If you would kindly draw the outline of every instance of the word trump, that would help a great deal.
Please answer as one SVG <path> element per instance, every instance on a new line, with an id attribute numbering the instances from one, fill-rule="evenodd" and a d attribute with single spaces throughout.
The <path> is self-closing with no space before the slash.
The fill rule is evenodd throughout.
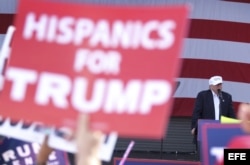
<path id="1" fill-rule="evenodd" d="M 82 112 L 94 113 L 102 109 L 106 113 L 117 113 L 121 114 L 124 113 L 133 114 L 137 113 L 142 114 L 149 114 L 153 106 L 159 106 L 166 103 L 170 98 L 172 89 L 170 82 L 163 80 L 146 80 L 132 79 L 125 83 L 119 79 L 112 79 L 108 80 L 100 78 L 95 79 L 93 82 L 83 77 L 76 77 L 73 79 L 66 75 L 47 72 L 43 72 L 39 73 L 35 70 L 13 67 L 9 67 L 6 72 L 6 80 L 11 82 L 10 91 L 10 96 L 13 101 L 17 102 L 21 102 L 25 100 L 29 86 L 36 85 L 34 100 L 37 105 L 46 106 L 51 102 L 56 108 L 67 109 L 71 106 L 75 109 Z M 88 98 L 89 93 L 91 93 L 91 98 Z"/>
<path id="2" fill-rule="evenodd" d="M 246 153 L 228 153 L 228 160 L 246 160 Z"/>
<path id="3" fill-rule="evenodd" d="M 175 41 L 175 36 L 174 31 L 176 27 L 176 22 L 172 20 L 149 20 L 145 22 L 138 20 L 126 20 L 128 21 L 116 20 L 112 21 L 104 19 L 95 20 L 95 21 L 89 18 L 75 18 L 71 16 L 66 16 L 60 17 L 56 15 L 41 14 L 39 15 L 33 12 L 29 12 L 26 16 L 24 24 L 24 29 L 22 34 L 23 38 L 27 40 L 34 39 L 41 42 L 56 43 L 61 45 L 72 44 L 76 46 L 86 45 L 86 44 L 90 47 L 94 47 L 101 46 L 104 48 L 113 48 L 134 49 L 143 48 L 148 50 L 157 49 L 168 49 L 172 47 Z M 153 38 L 152 35 L 156 35 Z"/>

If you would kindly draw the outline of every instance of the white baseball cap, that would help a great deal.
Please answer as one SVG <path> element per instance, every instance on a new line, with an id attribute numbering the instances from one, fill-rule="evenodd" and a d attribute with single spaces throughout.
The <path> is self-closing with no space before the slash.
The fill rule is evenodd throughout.
<path id="1" fill-rule="evenodd" d="M 221 76 L 214 76 L 210 78 L 209 81 L 209 85 L 216 85 L 224 82 L 223 81 L 223 80 Z"/>

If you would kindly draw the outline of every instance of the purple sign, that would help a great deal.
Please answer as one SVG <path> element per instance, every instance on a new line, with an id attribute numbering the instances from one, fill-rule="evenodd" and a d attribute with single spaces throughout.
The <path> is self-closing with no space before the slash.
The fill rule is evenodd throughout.
<path id="1" fill-rule="evenodd" d="M 15 139 L 2 137 L 1 139 L 0 137 L 0 164 L 3 165 L 34 165 L 35 163 L 36 155 L 40 149 L 40 145 L 37 143 L 31 143 L 18 140 Z M 55 150 L 50 154 L 48 164 L 46 165 L 69 165 L 68 163 L 67 156 L 64 152 Z"/>
<path id="2" fill-rule="evenodd" d="M 199 119 L 198 122 L 198 131 L 197 140 L 200 141 L 201 141 L 201 136 L 202 128 L 204 124 L 219 123 L 221 122 L 219 120 L 215 120 L 203 119 Z"/>

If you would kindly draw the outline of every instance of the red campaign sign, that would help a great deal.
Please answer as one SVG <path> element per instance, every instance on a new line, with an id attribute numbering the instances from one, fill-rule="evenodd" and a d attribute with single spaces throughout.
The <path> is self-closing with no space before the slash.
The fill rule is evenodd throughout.
<path id="1" fill-rule="evenodd" d="M 171 112 L 172 98 L 175 87 L 174 81 L 180 69 L 180 52 L 187 25 L 188 8 L 184 6 L 177 6 L 141 7 L 88 5 L 55 3 L 29 0 L 21 0 L 18 9 L 18 14 L 15 21 L 16 31 L 13 39 L 11 56 L 10 61 L 5 73 L 5 83 L 1 98 L 0 115 L 9 116 L 13 119 L 22 119 L 32 121 L 39 121 L 51 125 L 74 125 L 77 114 L 81 112 L 90 114 L 91 128 L 103 130 L 106 134 L 111 131 L 117 131 L 120 136 L 128 136 L 150 138 L 159 138 L 163 136 Z"/>

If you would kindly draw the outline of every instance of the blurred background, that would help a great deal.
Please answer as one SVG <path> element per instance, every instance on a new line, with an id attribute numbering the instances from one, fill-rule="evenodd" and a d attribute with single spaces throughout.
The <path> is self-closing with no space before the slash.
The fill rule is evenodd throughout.
<path id="1" fill-rule="evenodd" d="M 143 6 L 147 5 L 152 6 L 187 4 L 191 6 L 190 21 L 189 29 L 184 40 L 184 46 L 182 53 L 183 64 L 179 76 L 176 80 L 176 90 L 174 96 L 174 103 L 172 108 L 172 112 L 169 125 L 165 132 L 166 136 L 158 140 L 151 140 L 124 138 L 120 137 L 116 146 L 113 157 L 121 157 L 131 140 L 135 140 L 135 145 L 129 157 L 140 158 L 165 159 L 170 160 L 185 160 L 198 161 L 199 159 L 197 155 L 196 148 L 192 141 L 192 136 L 190 132 L 191 117 L 195 98 L 198 92 L 204 89 L 208 89 L 208 78 L 214 75 L 221 75 L 224 80 L 223 90 L 232 93 L 235 110 L 240 102 L 249 102 L 250 84 L 249 86 L 250 78 L 250 8 L 250 0 L 51 0 L 51 1 L 71 3 L 103 4 L 104 5 L 132 5 Z M 14 20 L 18 3 L 18 0 L 0 0 L 0 47 L 2 43 L 9 25 L 13 25 Z M 113 164 L 111 162 L 104 164 Z"/>

